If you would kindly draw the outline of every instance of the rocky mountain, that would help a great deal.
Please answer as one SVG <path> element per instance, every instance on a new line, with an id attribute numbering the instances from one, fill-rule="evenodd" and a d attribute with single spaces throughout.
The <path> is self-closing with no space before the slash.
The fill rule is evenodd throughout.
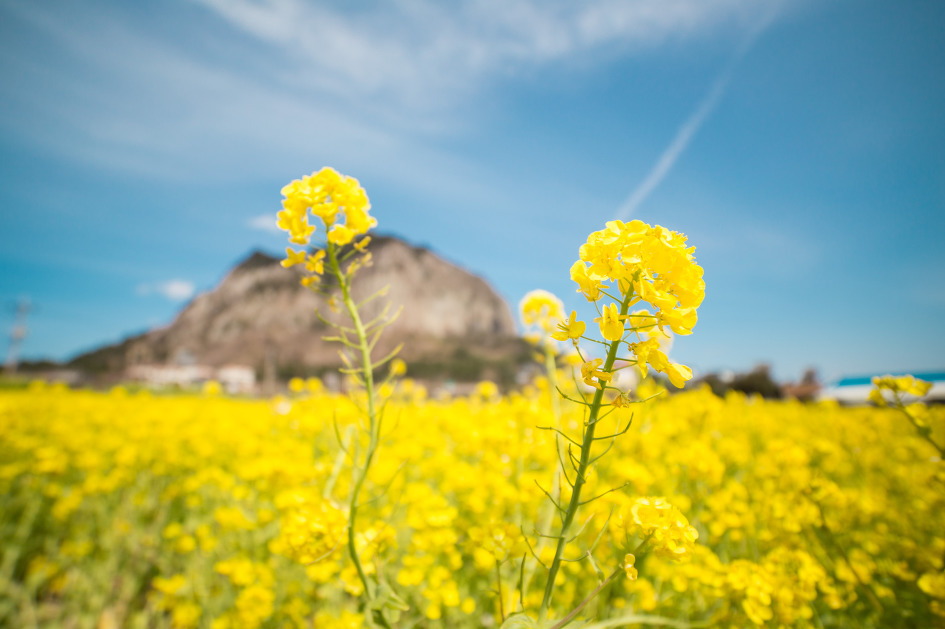
<path id="1" fill-rule="evenodd" d="M 199 364 L 217 367 L 228 364 L 252 365 L 260 374 L 268 367 L 274 367 L 279 376 L 315 374 L 339 365 L 338 344 L 322 339 L 333 332 L 315 313 L 336 321 L 341 315 L 330 310 L 328 297 L 301 286 L 299 272 L 281 267 L 279 258 L 256 251 L 231 270 L 217 287 L 194 298 L 169 325 L 77 357 L 70 365 L 89 372 L 115 374 L 139 364 Z M 377 358 L 403 342 L 402 355 L 413 375 L 421 377 L 437 375 L 462 379 L 489 377 L 504 379 L 528 354 L 528 349 L 518 337 L 511 309 L 486 281 L 426 250 L 393 237 L 378 236 L 369 243 L 373 264 L 358 271 L 354 284 L 355 297 L 360 300 L 388 285 L 387 296 L 371 301 L 363 313 L 366 321 L 377 314 L 385 301 L 401 313 L 384 332 L 374 353 Z"/>

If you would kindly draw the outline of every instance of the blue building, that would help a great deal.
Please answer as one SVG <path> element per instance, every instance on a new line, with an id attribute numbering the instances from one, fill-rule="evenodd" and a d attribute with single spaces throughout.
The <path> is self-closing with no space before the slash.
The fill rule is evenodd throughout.
<path id="1" fill-rule="evenodd" d="M 896 376 L 908 375 L 902 371 L 893 373 L 879 373 L 861 376 L 845 377 L 828 384 L 822 389 L 818 396 L 820 400 L 828 399 L 837 401 L 843 404 L 857 405 L 868 404 L 868 394 L 873 387 L 871 379 L 875 376 L 891 375 Z M 945 371 L 937 371 L 935 372 L 917 372 L 911 373 L 914 377 L 932 383 L 932 387 L 928 394 L 920 400 L 927 403 L 945 403 Z"/>

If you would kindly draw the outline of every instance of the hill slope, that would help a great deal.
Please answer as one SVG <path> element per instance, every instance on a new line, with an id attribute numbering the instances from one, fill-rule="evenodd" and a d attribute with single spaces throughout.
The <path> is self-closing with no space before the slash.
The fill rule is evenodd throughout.
<path id="1" fill-rule="evenodd" d="M 244 364 L 262 370 L 264 363 L 274 364 L 281 375 L 312 373 L 339 364 L 338 345 L 321 338 L 333 332 L 315 314 L 337 319 L 328 306 L 328 298 L 299 285 L 299 273 L 282 268 L 278 258 L 256 251 L 231 270 L 217 287 L 194 298 L 169 325 L 74 358 L 70 365 L 89 371 L 116 374 L 135 364 L 195 363 L 217 367 L 226 364 Z M 374 264 L 359 271 L 355 279 L 355 295 L 359 300 L 388 285 L 387 301 L 401 313 L 384 333 L 374 355 L 380 357 L 401 342 L 405 345 L 401 356 L 420 371 L 434 372 L 456 362 L 465 363 L 470 377 L 483 376 L 468 366 L 517 363 L 527 352 L 517 334 L 511 311 L 502 298 L 482 279 L 446 261 L 425 248 L 412 246 L 396 237 L 374 237 L 369 247 Z M 384 297 L 364 308 L 366 320 L 378 313 Z"/>

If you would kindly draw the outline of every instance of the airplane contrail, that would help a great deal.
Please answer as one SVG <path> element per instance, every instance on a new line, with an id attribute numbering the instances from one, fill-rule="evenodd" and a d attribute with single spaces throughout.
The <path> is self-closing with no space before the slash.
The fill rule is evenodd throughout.
<path id="1" fill-rule="evenodd" d="M 734 56 L 725 66 L 697 106 L 677 131 L 672 141 L 663 152 L 643 180 L 617 209 L 615 217 L 619 220 L 625 220 L 631 216 L 639 206 L 662 181 L 688 146 L 693 137 L 718 104 L 738 64 L 751 48 L 766 28 L 770 25 L 777 13 L 777 2 L 773 7 L 748 35 L 736 51 Z"/>
<path id="2" fill-rule="evenodd" d="M 731 71 L 723 73 L 713 84 L 710 90 L 690 116 L 678 130 L 672 141 L 660 156 L 645 178 L 618 209 L 616 217 L 620 220 L 627 219 L 661 182 L 687 147 L 692 138 L 718 103 L 731 77 Z"/>

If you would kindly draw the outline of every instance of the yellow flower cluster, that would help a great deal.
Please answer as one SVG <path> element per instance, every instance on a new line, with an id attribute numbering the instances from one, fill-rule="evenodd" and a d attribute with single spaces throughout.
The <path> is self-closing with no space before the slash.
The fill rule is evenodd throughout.
<path id="1" fill-rule="evenodd" d="M 578 289 L 588 300 L 596 303 L 607 297 L 613 301 L 599 306 L 600 317 L 596 318 L 602 337 L 609 341 L 624 341 L 629 333 L 635 333 L 638 342 L 627 341 L 627 346 L 635 357 L 642 374 L 646 376 L 648 366 L 668 376 L 673 385 L 680 387 L 693 375 L 688 367 L 671 362 L 660 347 L 667 328 L 676 334 L 689 335 L 697 321 L 697 309 L 704 299 L 705 287 L 702 268 L 697 264 L 693 255 L 694 247 L 686 247 L 686 236 L 658 225 L 652 226 L 638 220 L 627 222 L 609 221 L 605 229 L 591 233 L 579 250 L 579 258 L 570 269 L 571 277 L 578 285 Z M 583 323 L 578 326 L 573 312 L 570 320 L 560 326 L 554 337 L 560 340 L 567 338 L 577 339 L 583 332 Z M 629 308 L 641 303 L 648 303 L 655 312 L 642 309 L 629 312 Z"/>
<path id="2" fill-rule="evenodd" d="M 941 569 L 937 571 L 931 571 L 924 574 L 918 579 L 917 584 L 921 590 L 934 600 L 931 603 L 931 608 L 934 613 L 941 618 L 945 618 L 945 569 Z"/>
<path id="3" fill-rule="evenodd" d="M 642 300 L 657 309 L 656 317 L 660 326 L 667 325 L 678 334 L 689 334 L 696 321 L 695 310 L 703 301 L 705 288 L 702 269 L 695 262 L 692 247 L 686 247 L 686 236 L 658 225 L 652 226 L 638 220 L 629 222 L 609 221 L 604 230 L 593 232 L 579 250 L 579 260 L 571 267 L 571 276 L 589 301 L 598 301 L 609 286 L 603 282 L 616 282 L 622 294 L 633 294 L 630 306 Z"/>
<path id="4" fill-rule="evenodd" d="M 560 320 L 564 318 L 564 307 L 560 299 L 548 291 L 538 289 L 529 292 L 521 300 L 519 304 L 519 310 L 525 329 L 525 339 L 538 345 L 546 341 L 556 330 Z"/>
<path id="5" fill-rule="evenodd" d="M 657 555 L 678 559 L 693 549 L 698 533 L 682 513 L 663 498 L 638 498 L 616 517 L 616 527 L 628 537 L 642 540 L 642 548 Z"/>
<path id="6" fill-rule="evenodd" d="M 325 240 L 332 245 L 339 246 L 351 243 L 356 236 L 364 235 L 377 224 L 376 219 L 369 215 L 370 205 L 367 195 L 356 178 L 343 175 L 331 168 L 326 167 L 312 174 L 293 181 L 282 189 L 284 209 L 278 213 L 277 224 L 279 228 L 289 232 L 289 242 L 298 245 L 308 245 L 316 227 L 309 222 L 311 216 L 319 218 L 327 231 Z M 305 250 L 297 251 L 289 247 L 286 251 L 287 257 L 281 264 L 287 268 L 297 265 L 304 265 L 304 269 L 310 275 L 303 280 L 303 284 L 310 285 L 324 273 L 325 251 L 319 250 L 310 253 Z M 368 239 L 362 239 L 356 246 L 363 251 Z"/>
<path id="7" fill-rule="evenodd" d="M 280 513 L 281 523 L 279 536 L 270 542 L 269 547 L 272 552 L 280 554 L 306 565 L 312 564 L 325 558 L 342 545 L 347 522 L 346 515 L 312 491 L 302 489 L 286 490 L 276 496 L 274 502 Z"/>
<path id="8" fill-rule="evenodd" d="M 873 403 L 884 407 L 887 403 L 887 394 L 897 397 L 905 395 L 921 398 L 931 390 L 932 383 L 918 379 L 911 375 L 897 377 L 888 375 L 875 377 L 871 380 L 874 388 L 870 391 L 869 398 Z"/>
<path id="9" fill-rule="evenodd" d="M 290 232 L 290 239 L 294 244 L 307 245 L 316 226 L 309 224 L 309 212 L 320 219 L 328 231 L 327 240 L 337 245 L 347 244 L 357 235 L 363 234 L 376 225 L 376 220 L 369 216 L 370 204 L 364 190 L 355 178 L 342 175 L 333 169 L 326 167 L 313 174 L 291 182 L 282 189 L 284 210 L 278 213 L 278 227 Z"/>
<path id="10" fill-rule="evenodd" d="M 300 381 L 293 396 L 259 401 L 200 396 L 158 396 L 118 390 L 108 394 L 38 386 L 32 390 L 0 390 L 0 551 L 11 569 L 0 596 L 0 626 L 31 626 L 37 609 L 49 626 L 64 626 L 82 617 L 93 627 L 118 614 L 118 626 L 216 627 L 359 627 L 365 624 L 354 595 L 360 582 L 342 548 L 310 564 L 344 532 L 344 510 L 331 507 L 351 491 L 350 473 L 339 463 L 338 441 L 361 417 L 352 401 L 310 381 Z M 585 497 L 602 496 L 582 510 L 566 560 L 595 545 L 597 567 L 637 578 L 615 578 L 578 617 L 589 622 L 596 616 L 616 627 L 624 615 L 657 614 L 671 623 L 718 627 L 938 627 L 945 623 L 945 536 L 939 514 L 945 511 L 945 471 L 922 437 L 893 409 L 766 401 L 734 393 L 721 399 L 700 388 L 634 407 L 633 430 L 646 438 L 619 438 L 586 478 Z M 553 432 L 535 429 L 553 423 L 549 392 L 535 385 L 505 396 L 423 397 L 416 382 L 397 382 L 385 405 L 397 422 L 365 484 L 356 541 L 367 571 L 388 583 L 409 609 L 401 617 L 420 629 L 493 627 L 514 610 L 536 615 L 545 583 L 542 570 L 520 569 L 533 550 L 547 565 L 551 548 L 537 514 L 547 513 L 547 498 L 538 489 L 558 463 Z M 600 579 L 589 561 L 567 561 L 559 572 L 550 617 L 561 619 L 596 587 Z M 575 431 L 585 420 L 578 405 L 564 405 L 561 426 Z M 626 422 L 631 411 L 619 407 L 600 421 L 600 435 Z M 928 407 L 927 420 L 937 436 L 945 427 L 945 407 Z M 298 555 L 279 545 L 297 539 Z M 637 546 L 651 533 L 654 547 Z M 577 396 L 562 377 L 564 392 Z"/>

